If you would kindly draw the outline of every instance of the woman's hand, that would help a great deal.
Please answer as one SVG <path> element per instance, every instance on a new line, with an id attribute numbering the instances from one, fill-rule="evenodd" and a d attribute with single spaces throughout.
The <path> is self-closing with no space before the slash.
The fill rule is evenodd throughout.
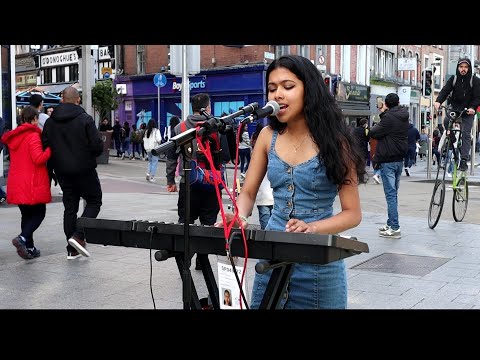
<path id="1" fill-rule="evenodd" d="M 234 223 L 233 226 L 239 228 L 244 228 L 244 229 L 248 227 L 248 221 L 243 220 L 239 218 L 237 218 Z M 234 214 L 228 213 L 224 215 L 225 216 L 228 224 L 230 224 L 233 218 L 234 218 Z M 222 220 L 219 220 L 221 221 L 215 223 L 214 226 L 217 227 L 223 227 L 224 225 Z"/>
<path id="2" fill-rule="evenodd" d="M 295 219 L 291 219 L 287 222 L 286 227 L 286 232 L 300 232 L 309 233 L 314 232 L 313 227 L 312 225 L 308 224 L 301 220 Z"/>

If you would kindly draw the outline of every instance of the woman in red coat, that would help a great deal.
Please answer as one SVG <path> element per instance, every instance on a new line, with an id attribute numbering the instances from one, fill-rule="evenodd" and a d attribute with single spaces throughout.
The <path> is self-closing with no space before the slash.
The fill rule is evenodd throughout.
<path id="1" fill-rule="evenodd" d="M 22 123 L 15 129 L 4 134 L 0 140 L 8 146 L 10 154 L 10 167 L 7 182 L 7 202 L 11 204 L 17 204 L 21 212 L 21 234 L 13 239 L 12 243 L 17 249 L 18 255 L 25 259 L 31 259 L 40 256 L 40 251 L 34 247 L 33 234 L 43 221 L 46 211 L 46 203 L 51 202 L 50 181 L 46 164 L 51 155 L 50 147 L 43 151 L 40 135 L 42 130 L 38 127 L 39 117 L 38 111 L 30 105 L 23 109 L 21 117 Z"/>

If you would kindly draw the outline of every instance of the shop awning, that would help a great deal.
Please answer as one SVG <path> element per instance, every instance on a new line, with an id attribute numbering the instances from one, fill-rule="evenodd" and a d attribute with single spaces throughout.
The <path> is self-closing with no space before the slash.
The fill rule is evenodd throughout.
<path id="1" fill-rule="evenodd" d="M 16 103 L 20 106 L 29 105 L 30 96 L 34 94 L 41 94 L 44 100 L 43 107 L 59 105 L 61 97 L 41 90 L 39 87 L 34 87 L 26 90 L 17 92 L 16 97 Z"/>
<path id="2" fill-rule="evenodd" d="M 36 88 L 44 92 L 52 94 L 59 94 L 66 88 L 72 86 L 76 84 L 78 85 L 78 83 L 68 83 L 64 84 L 60 84 L 44 85 L 40 85 L 36 86 Z"/>

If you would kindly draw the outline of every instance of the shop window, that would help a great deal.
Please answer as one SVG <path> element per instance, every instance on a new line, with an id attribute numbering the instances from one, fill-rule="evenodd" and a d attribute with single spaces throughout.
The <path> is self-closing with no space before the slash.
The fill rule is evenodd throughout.
<path id="1" fill-rule="evenodd" d="M 56 82 L 65 82 L 65 67 L 63 66 L 61 67 L 54 68 L 56 69 Z"/>
<path id="2" fill-rule="evenodd" d="M 79 79 L 79 66 L 78 64 L 68 65 L 69 69 L 69 79 L 66 81 L 78 81 Z"/>
<path id="3" fill-rule="evenodd" d="M 42 84 L 47 84 L 52 83 L 52 68 L 44 68 L 43 71 L 43 80 Z"/>

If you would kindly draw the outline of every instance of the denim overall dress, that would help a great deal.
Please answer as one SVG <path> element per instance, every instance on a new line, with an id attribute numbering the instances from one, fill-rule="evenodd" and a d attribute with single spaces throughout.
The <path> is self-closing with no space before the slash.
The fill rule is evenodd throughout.
<path id="1" fill-rule="evenodd" d="M 307 161 L 297 165 L 291 166 L 280 158 L 275 151 L 275 147 L 278 131 L 274 131 L 272 138 L 271 145 L 268 155 L 268 162 L 267 175 L 273 189 L 274 203 L 272 214 L 265 230 L 285 231 L 285 226 L 289 219 L 294 218 L 302 220 L 308 223 L 331 217 L 333 213 L 333 203 L 337 193 L 337 187 L 327 179 L 325 166 L 316 156 Z M 347 305 L 347 285 L 345 265 L 343 259 L 323 265 L 303 263 L 296 263 L 293 268 L 293 272 L 285 293 L 281 301 L 281 307 L 285 309 L 345 309 Z M 264 274 L 255 274 L 252 294 L 251 309 L 257 309 L 260 304 L 271 274 L 270 271 Z"/>

